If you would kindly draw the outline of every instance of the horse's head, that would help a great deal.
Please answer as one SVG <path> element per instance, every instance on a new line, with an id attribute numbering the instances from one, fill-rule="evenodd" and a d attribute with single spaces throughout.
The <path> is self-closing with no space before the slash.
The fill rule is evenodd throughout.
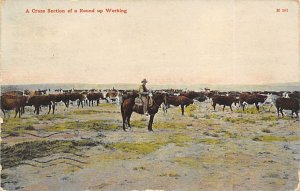
<path id="1" fill-rule="evenodd" d="M 163 102 L 166 102 L 166 95 L 165 93 L 157 92 L 155 94 L 154 92 L 152 98 L 153 100 L 155 105 L 159 107 Z"/>

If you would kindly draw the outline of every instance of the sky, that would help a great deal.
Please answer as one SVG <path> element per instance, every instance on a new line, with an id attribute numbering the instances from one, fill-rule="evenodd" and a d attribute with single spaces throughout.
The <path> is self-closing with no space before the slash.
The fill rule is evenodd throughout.
<path id="1" fill-rule="evenodd" d="M 163 1 L 153 0 L 113 0 L 109 1 L 101 0 L 12 0 L 2 2 L 0 23 L 1 39 L 1 84 L 63 83 L 97 83 L 101 84 L 124 83 L 139 83 L 144 77 L 152 84 L 253 84 L 299 82 L 299 41 L 298 2 L 293 0 L 243 0 L 237 1 L 231 0 L 217 1 L 205 0 L 201 1 L 191 0 L 167 0 Z M 40 10 L 55 9 L 73 10 L 86 9 L 104 10 L 104 13 L 32 13 L 32 9 Z M 120 9 L 126 9 L 128 13 L 105 13 L 105 8 Z M 277 12 L 277 9 L 288 9 L 288 12 Z M 27 8 L 30 13 L 26 13 Z"/>

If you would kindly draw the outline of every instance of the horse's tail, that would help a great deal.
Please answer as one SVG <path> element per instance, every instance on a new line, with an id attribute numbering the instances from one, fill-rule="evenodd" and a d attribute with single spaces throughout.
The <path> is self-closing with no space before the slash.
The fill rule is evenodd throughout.
<path id="1" fill-rule="evenodd" d="M 121 104 L 121 111 L 122 117 L 124 115 L 124 111 L 123 102 Z"/>
<path id="2" fill-rule="evenodd" d="M 125 112 L 127 111 L 125 110 L 123 102 L 122 101 L 121 107 L 121 111 L 122 119 L 125 120 L 126 116 Z"/>

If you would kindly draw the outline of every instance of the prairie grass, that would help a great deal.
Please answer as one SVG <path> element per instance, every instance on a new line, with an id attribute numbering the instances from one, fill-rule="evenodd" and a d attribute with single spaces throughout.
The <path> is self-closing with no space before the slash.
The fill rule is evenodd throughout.
<path id="1" fill-rule="evenodd" d="M 264 135 L 260 136 L 256 136 L 251 139 L 255 141 L 270 142 L 283 142 L 298 141 L 300 140 L 300 136 L 295 136 L 287 137 L 279 136 L 267 135 Z"/>
<path id="2" fill-rule="evenodd" d="M 257 122 L 253 119 L 247 118 L 235 118 L 228 117 L 224 118 L 224 121 L 234 123 L 240 124 L 244 124 L 249 123 L 254 124 Z"/>

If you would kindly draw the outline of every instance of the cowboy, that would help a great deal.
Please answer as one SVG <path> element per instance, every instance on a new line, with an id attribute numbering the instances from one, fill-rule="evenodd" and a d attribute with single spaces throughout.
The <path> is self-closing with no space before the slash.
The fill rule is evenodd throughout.
<path id="1" fill-rule="evenodd" d="M 147 115 L 148 115 L 148 109 L 147 111 L 148 107 L 147 109 L 148 103 L 148 89 L 146 87 L 146 83 L 149 82 L 145 79 L 144 79 L 140 82 L 142 83 L 139 87 L 139 97 L 141 98 L 143 105 L 143 113 Z"/>

